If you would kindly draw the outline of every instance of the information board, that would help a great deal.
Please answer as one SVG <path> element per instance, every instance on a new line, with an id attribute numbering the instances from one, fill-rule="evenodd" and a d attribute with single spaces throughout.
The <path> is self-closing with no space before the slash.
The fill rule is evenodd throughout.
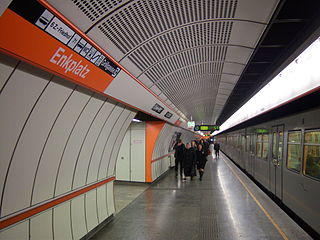
<path id="1" fill-rule="evenodd" d="M 220 126 L 216 125 L 197 125 L 194 127 L 194 131 L 215 131 L 220 129 Z"/>

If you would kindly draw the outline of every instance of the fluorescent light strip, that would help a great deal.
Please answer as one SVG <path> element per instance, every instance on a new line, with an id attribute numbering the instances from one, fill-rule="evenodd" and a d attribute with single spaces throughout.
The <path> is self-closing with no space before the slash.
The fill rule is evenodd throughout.
<path id="1" fill-rule="evenodd" d="M 142 121 L 134 118 L 133 120 L 132 118 L 132 122 L 142 122 Z"/>
<path id="2" fill-rule="evenodd" d="M 215 135 L 245 121 L 271 109 L 284 103 L 307 92 L 317 88 L 320 86 L 320 69 L 319 65 L 320 61 L 320 37 L 319 37 L 293 61 L 254 96 L 221 125 L 220 131 L 214 132 Z"/>

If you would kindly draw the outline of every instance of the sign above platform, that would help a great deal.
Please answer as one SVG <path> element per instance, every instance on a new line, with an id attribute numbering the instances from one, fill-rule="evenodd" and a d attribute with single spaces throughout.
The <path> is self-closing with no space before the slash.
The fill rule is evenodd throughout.
<path id="1" fill-rule="evenodd" d="M 195 125 L 194 130 L 195 131 L 215 131 L 220 129 L 220 126 L 216 125 Z"/>

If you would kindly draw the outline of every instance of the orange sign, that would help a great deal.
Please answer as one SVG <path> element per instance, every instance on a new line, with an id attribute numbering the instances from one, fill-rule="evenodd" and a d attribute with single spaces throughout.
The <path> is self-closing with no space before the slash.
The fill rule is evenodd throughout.
<path id="1" fill-rule="evenodd" d="M 114 77 L 104 71 L 92 62 L 71 49 L 58 40 L 9 9 L 7 9 L 0 18 L 0 31 L 3 33 L 0 38 L 0 49 L 9 54 L 17 57 L 34 65 L 36 65 L 64 78 L 98 91 L 103 92 L 112 81 Z M 102 66 L 106 69 L 112 67 L 106 63 Z M 67 36 L 67 32 L 62 32 L 63 36 Z"/>

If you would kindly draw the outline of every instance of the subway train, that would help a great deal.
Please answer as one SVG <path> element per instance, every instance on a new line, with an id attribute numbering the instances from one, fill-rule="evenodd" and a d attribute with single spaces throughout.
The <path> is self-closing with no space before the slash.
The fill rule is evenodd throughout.
<path id="1" fill-rule="evenodd" d="M 273 120 L 269 120 L 255 124 L 224 132 L 215 136 L 215 140 L 220 143 L 221 150 L 266 192 L 270 196 L 299 222 L 317 238 L 319 237 L 320 229 L 320 106 L 306 111 L 283 117 Z"/>

